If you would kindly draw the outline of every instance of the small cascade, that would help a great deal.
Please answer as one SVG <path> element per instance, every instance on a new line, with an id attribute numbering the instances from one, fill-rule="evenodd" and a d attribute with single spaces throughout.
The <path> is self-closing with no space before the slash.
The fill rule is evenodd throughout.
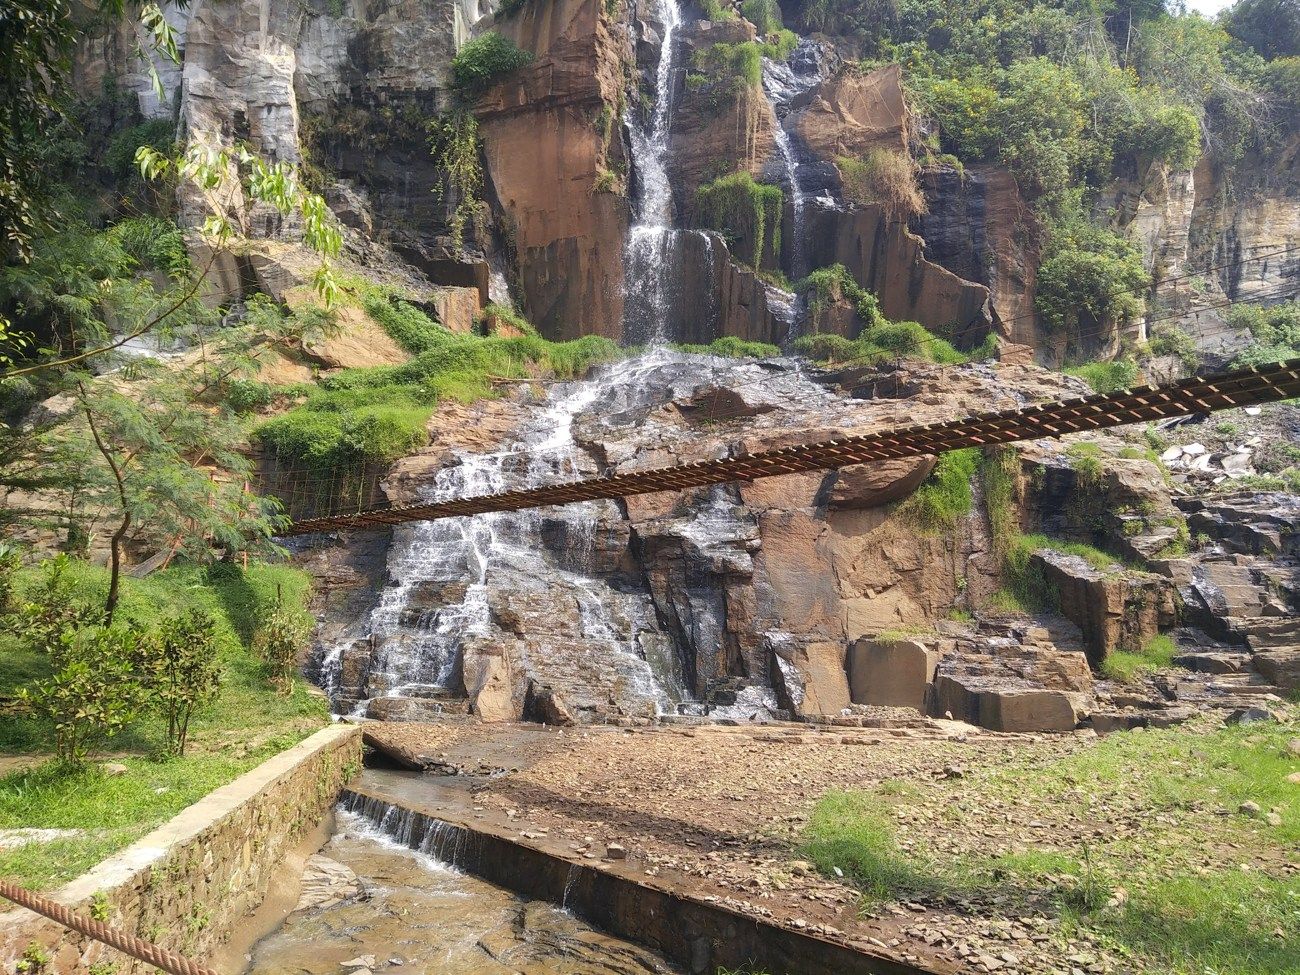
<path id="1" fill-rule="evenodd" d="M 381 591 L 368 619 L 368 638 L 373 645 L 362 699 L 348 702 L 339 695 L 344 653 L 357 639 L 323 648 L 316 661 L 316 678 L 339 710 L 373 711 L 374 701 L 387 698 L 418 702 L 421 717 L 436 713 L 447 700 L 464 700 L 462 669 L 466 647 L 511 641 L 521 666 L 547 686 L 581 672 L 586 685 L 566 688 L 565 698 L 609 702 L 608 684 L 618 688 L 617 709 L 648 716 L 670 710 L 681 696 L 673 654 L 659 635 L 649 596 L 617 590 L 593 573 L 600 521 L 618 518 L 612 502 L 592 502 L 545 510 L 496 513 L 410 524 L 395 530 L 388 558 L 388 585 Z M 554 387 L 550 399 L 513 439 L 491 454 L 458 453 L 421 492 L 422 500 L 435 501 L 555 483 L 590 473 L 594 464 L 574 441 L 574 420 L 602 402 L 624 398 L 658 362 L 653 355 L 593 379 Z"/>
<path id="2" fill-rule="evenodd" d="M 811 270 L 807 253 L 806 209 L 807 199 L 799 171 L 800 163 L 794 136 L 786 126 L 792 108 L 820 79 L 820 59 L 818 46 L 804 38 L 786 62 L 778 62 L 764 57 L 762 76 L 763 88 L 777 115 L 778 123 L 773 132 L 781 167 L 778 177 L 790 201 L 792 221 L 789 250 L 788 276 L 795 282 L 804 278 Z M 768 305 L 787 326 L 787 343 L 794 339 L 803 310 L 803 298 L 770 286 L 767 291 Z"/>
<path id="3" fill-rule="evenodd" d="M 630 134 L 640 190 L 637 219 L 629 231 L 625 254 L 625 330 L 630 339 L 656 345 L 668 342 L 672 303 L 671 282 L 676 281 L 677 248 L 672 189 L 666 166 L 670 149 L 673 92 L 676 81 L 674 35 L 682 20 L 678 0 L 658 0 L 663 29 L 656 75 L 656 101 L 648 126 L 639 123 L 630 103 L 625 119 Z"/>

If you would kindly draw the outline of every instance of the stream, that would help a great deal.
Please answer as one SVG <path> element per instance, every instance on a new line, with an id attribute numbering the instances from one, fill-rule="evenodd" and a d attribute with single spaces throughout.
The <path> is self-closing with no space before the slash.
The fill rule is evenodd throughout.
<path id="1" fill-rule="evenodd" d="M 655 954 L 592 928 L 564 910 L 544 902 L 528 900 L 452 868 L 432 856 L 400 845 L 360 815 L 339 811 L 335 834 L 320 852 L 351 869 L 362 883 L 363 895 L 336 904 L 293 913 L 279 929 L 254 946 L 248 975 L 328 975 L 385 972 L 399 975 L 672 975 L 679 971 Z"/>

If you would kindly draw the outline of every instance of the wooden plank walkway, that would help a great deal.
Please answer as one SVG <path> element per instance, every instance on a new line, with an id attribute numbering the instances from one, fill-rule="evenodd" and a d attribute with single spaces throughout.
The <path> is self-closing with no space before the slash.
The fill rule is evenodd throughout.
<path id="1" fill-rule="evenodd" d="M 881 432 L 609 476 L 572 481 L 551 486 L 455 499 L 441 502 L 389 507 L 294 522 L 281 535 L 292 536 L 324 531 L 379 530 L 403 523 L 606 499 L 844 467 L 874 461 L 936 454 L 967 447 L 983 447 L 1206 412 L 1300 397 L 1300 357 L 1277 365 L 1249 368 L 1211 377 L 1197 377 L 1162 386 L 1149 386 L 1041 404 L 1014 410 L 977 414 L 950 422 L 912 426 Z"/>

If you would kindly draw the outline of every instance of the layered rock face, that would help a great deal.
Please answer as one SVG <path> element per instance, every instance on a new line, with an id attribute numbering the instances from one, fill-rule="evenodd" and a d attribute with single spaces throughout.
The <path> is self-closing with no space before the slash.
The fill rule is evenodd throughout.
<path id="1" fill-rule="evenodd" d="M 603 0 L 558 0 L 546 4 L 528 3 L 520 13 L 496 24 L 498 31 L 535 56 L 533 62 L 511 75 L 478 100 L 473 111 L 480 118 L 488 173 L 514 242 L 525 311 L 548 336 L 567 338 L 592 333 L 621 338 L 623 246 L 630 217 L 626 197 L 597 188 L 599 175 L 628 165 L 614 120 L 622 103 L 627 44 L 608 21 Z"/>

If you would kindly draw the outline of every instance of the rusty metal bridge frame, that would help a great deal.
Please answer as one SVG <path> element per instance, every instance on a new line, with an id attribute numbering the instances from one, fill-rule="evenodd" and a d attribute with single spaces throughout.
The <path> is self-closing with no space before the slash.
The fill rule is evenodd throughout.
<path id="1" fill-rule="evenodd" d="M 306 519 L 292 523 L 281 536 L 293 536 L 325 531 L 384 530 L 403 523 L 624 497 L 823 470 L 877 461 L 937 454 L 968 447 L 985 447 L 1232 408 L 1300 397 L 1300 357 L 1275 365 L 1249 368 L 1218 375 L 1034 405 L 1019 409 L 976 414 L 959 420 L 915 426 L 697 462 L 560 483 L 556 485 L 428 503 L 362 510 L 356 513 Z"/>

